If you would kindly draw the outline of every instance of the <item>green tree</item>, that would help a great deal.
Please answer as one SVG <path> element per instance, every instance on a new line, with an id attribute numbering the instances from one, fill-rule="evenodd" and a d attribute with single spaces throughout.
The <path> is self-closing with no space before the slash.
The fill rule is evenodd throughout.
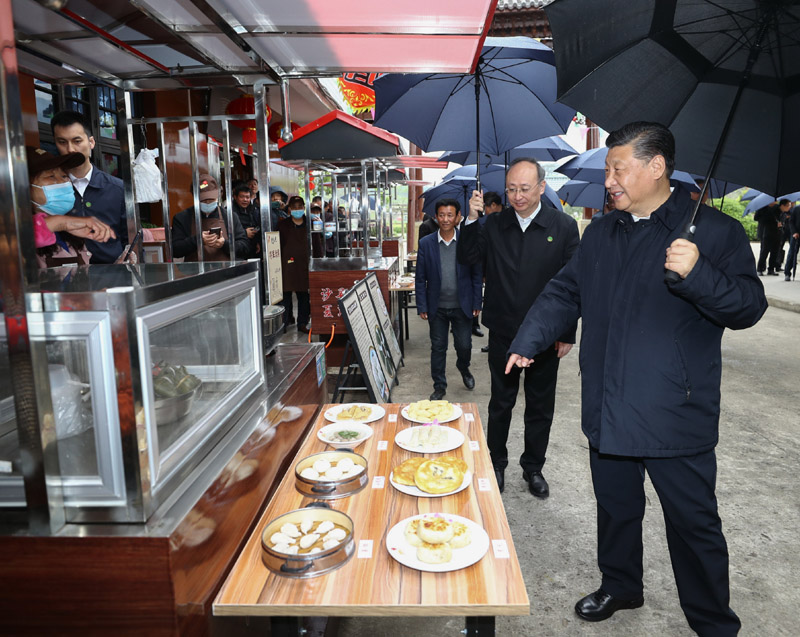
<path id="1" fill-rule="evenodd" d="M 744 190 L 741 191 L 736 191 L 723 198 L 711 200 L 713 206 L 741 223 L 750 241 L 756 241 L 756 236 L 757 224 L 753 219 L 753 215 L 743 216 L 747 203 L 740 200 Z"/>

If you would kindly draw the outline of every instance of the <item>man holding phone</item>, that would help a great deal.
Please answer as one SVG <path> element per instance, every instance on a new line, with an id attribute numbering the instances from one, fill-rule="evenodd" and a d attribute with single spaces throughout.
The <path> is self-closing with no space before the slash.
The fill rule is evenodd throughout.
<path id="1" fill-rule="evenodd" d="M 200 174 L 199 179 L 201 223 L 204 261 L 230 261 L 231 234 L 227 226 L 227 220 L 219 205 L 219 187 L 215 178 L 208 174 Z M 195 224 L 195 210 L 193 206 L 176 214 L 173 219 L 172 234 L 172 242 L 173 256 L 177 258 L 183 257 L 185 261 L 198 261 L 197 252 Z M 245 231 L 237 215 L 233 215 L 233 243 L 236 257 L 242 259 L 247 258 L 249 250 L 249 242 Z"/>

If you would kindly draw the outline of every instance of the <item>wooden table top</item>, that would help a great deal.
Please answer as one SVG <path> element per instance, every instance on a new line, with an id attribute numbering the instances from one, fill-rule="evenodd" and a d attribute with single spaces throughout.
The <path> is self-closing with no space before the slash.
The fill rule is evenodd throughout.
<path id="1" fill-rule="evenodd" d="M 385 404 L 386 416 L 370 424 L 374 430 L 373 436 L 354 450 L 368 460 L 369 482 L 363 490 L 351 497 L 329 501 L 331 507 L 349 515 L 354 521 L 355 554 L 343 567 L 318 577 L 302 580 L 277 576 L 264 566 L 261 559 L 261 533 L 269 522 L 283 513 L 308 505 L 311 501 L 295 489 L 294 466 L 301 458 L 330 448 L 317 438 L 317 431 L 327 423 L 322 414 L 332 405 L 324 405 L 306 440 L 302 443 L 291 469 L 283 479 L 226 580 L 213 606 L 214 615 L 263 616 L 453 616 L 529 615 L 529 601 L 501 498 L 497 487 L 476 403 L 462 403 L 463 416 L 447 424 L 461 431 L 467 438 L 461 447 L 446 454 L 464 458 L 473 472 L 472 485 L 463 491 L 449 496 L 428 498 L 409 496 L 395 489 L 388 480 L 392 469 L 402 461 L 418 454 L 402 449 L 393 442 L 397 431 L 416 424 L 405 420 L 399 412 L 405 404 Z M 408 517 L 429 512 L 455 514 L 477 522 L 487 531 L 490 541 L 489 551 L 476 564 L 459 570 L 441 573 L 424 572 L 404 566 L 391 557 L 386 548 L 386 533 L 397 523 Z M 372 542 L 371 555 L 366 556 L 364 540 Z M 432 458 L 442 454 L 424 454 Z"/>

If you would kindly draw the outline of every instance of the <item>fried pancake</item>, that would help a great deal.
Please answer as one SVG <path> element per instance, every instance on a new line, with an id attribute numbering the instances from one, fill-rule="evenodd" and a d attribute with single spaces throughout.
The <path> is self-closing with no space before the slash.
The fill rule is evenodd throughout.
<path id="1" fill-rule="evenodd" d="M 434 544 L 423 542 L 417 549 L 417 558 L 423 562 L 433 564 L 440 564 L 450 561 L 452 557 L 452 549 L 447 543 L 439 544 Z"/>
<path id="2" fill-rule="evenodd" d="M 455 520 L 451 524 L 455 533 L 449 543 L 450 546 L 455 549 L 464 547 L 470 544 L 472 539 L 470 529 L 464 524 Z"/>
<path id="3" fill-rule="evenodd" d="M 417 547 L 422 544 L 422 540 L 419 539 L 418 534 L 419 519 L 414 519 L 409 522 L 406 527 L 404 534 L 406 541 L 412 546 Z"/>
<path id="4" fill-rule="evenodd" d="M 460 470 L 464 474 L 466 474 L 468 470 L 468 465 L 463 459 L 450 456 L 446 456 L 435 459 L 440 463 L 451 464 Z"/>
<path id="5" fill-rule="evenodd" d="M 417 536 L 424 542 L 431 544 L 436 544 L 449 542 L 452 538 L 454 534 L 454 530 L 451 524 L 442 517 L 434 516 L 427 516 L 421 519 L 417 528 Z"/>
<path id="6" fill-rule="evenodd" d="M 441 494 L 453 492 L 461 486 L 464 478 L 464 473 L 452 463 L 443 463 L 436 460 L 427 460 L 419 466 L 414 475 L 415 486 L 423 491 L 433 494 Z"/>
<path id="7" fill-rule="evenodd" d="M 409 486 L 415 486 L 414 476 L 417 469 L 422 463 L 427 460 L 423 457 L 414 457 L 406 460 L 393 469 L 393 479 L 396 483 Z"/>

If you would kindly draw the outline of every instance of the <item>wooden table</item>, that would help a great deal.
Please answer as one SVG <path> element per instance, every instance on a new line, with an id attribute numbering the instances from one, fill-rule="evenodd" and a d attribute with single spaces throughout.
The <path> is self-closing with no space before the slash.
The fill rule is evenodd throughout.
<path id="1" fill-rule="evenodd" d="M 464 457 L 474 475 L 472 485 L 462 492 L 439 498 L 416 498 L 393 489 L 388 479 L 393 467 L 415 454 L 397 447 L 393 439 L 398 430 L 413 425 L 399 414 L 403 404 L 385 404 L 386 416 L 371 424 L 375 435 L 354 450 L 368 459 L 369 482 L 362 491 L 350 497 L 329 502 L 333 508 L 349 515 L 354 521 L 356 552 L 343 567 L 321 576 L 305 580 L 284 578 L 268 571 L 261 561 L 261 533 L 267 523 L 282 513 L 306 506 L 312 502 L 295 490 L 293 469 L 286 474 L 220 591 L 213 608 L 215 616 L 273 616 L 273 633 L 297 634 L 300 616 L 466 616 L 467 635 L 493 635 L 495 615 L 529 615 L 529 602 L 503 505 L 496 483 L 476 404 L 462 403 L 463 416 L 447 425 L 457 428 L 467 437 L 463 446 L 447 454 Z M 442 573 L 423 572 L 403 566 L 389 555 L 385 545 L 387 530 L 405 518 L 432 511 L 463 516 L 481 524 L 490 537 L 490 549 L 476 564 L 460 570 Z M 294 462 L 329 448 L 316 438 L 318 429 L 326 423 L 322 415 L 331 405 L 324 405 L 309 435 L 300 447 Z M 371 543 L 371 556 L 362 557 Z"/>

